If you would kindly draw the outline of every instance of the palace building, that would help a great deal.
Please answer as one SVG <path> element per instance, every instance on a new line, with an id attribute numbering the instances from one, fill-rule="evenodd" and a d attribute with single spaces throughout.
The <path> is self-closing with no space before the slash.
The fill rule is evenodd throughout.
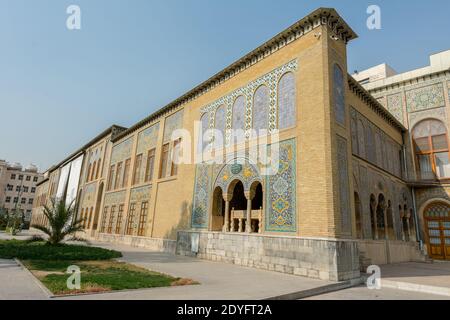
<path id="1" fill-rule="evenodd" d="M 35 204 L 32 221 L 43 224 L 42 206 L 53 198 L 65 198 L 67 203 L 75 201 L 78 218 L 83 219 L 86 237 L 212 260 L 334 281 L 358 278 L 367 265 L 425 260 L 429 258 L 450 259 L 450 202 L 446 178 L 450 173 L 448 169 L 449 84 L 448 54 L 439 54 L 430 67 L 399 75 L 385 65 L 352 76 L 347 73 L 347 43 L 358 37 L 334 9 L 320 8 L 176 100 L 129 128 L 113 126 L 51 169 L 38 188 L 44 199 Z M 253 144 L 266 154 L 276 155 L 276 170 L 267 175 L 264 164 L 253 157 Z M 186 160 L 191 148 L 201 161 L 178 161 L 181 156 Z M 240 140 L 235 140 L 235 130 L 243 133 Z M 227 160 L 223 164 L 213 160 L 222 156 Z"/>

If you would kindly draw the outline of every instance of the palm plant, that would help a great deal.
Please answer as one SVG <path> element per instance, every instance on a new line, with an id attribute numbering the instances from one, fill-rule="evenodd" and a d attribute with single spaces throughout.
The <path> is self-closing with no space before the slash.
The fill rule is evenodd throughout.
<path id="1" fill-rule="evenodd" d="M 67 236 L 74 235 L 76 232 L 83 231 L 82 219 L 72 221 L 75 214 L 75 210 L 72 202 L 70 205 L 66 205 L 65 201 L 61 200 L 52 200 L 51 203 L 52 203 L 51 207 L 45 206 L 43 212 L 48 221 L 46 226 L 33 224 L 32 227 L 41 231 L 48 235 L 47 243 L 51 245 L 59 245 Z"/>

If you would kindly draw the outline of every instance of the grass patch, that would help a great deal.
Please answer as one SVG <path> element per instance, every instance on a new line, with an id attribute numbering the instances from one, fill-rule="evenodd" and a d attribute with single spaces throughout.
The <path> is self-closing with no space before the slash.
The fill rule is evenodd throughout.
<path id="1" fill-rule="evenodd" d="M 181 279 L 162 274 L 122 262 L 114 261 L 37 261 L 23 261 L 24 265 L 52 292 L 57 295 L 86 293 L 105 292 L 115 290 L 122 290 L 174 286 L 195 284 L 195 282 L 189 279 Z M 69 275 L 65 273 L 69 265 L 75 265 L 79 267 L 81 271 L 81 288 L 78 290 L 69 290 L 66 283 Z"/>
<path id="2" fill-rule="evenodd" d="M 21 260 L 41 260 L 56 261 L 60 260 L 65 261 L 94 260 L 106 260 L 114 258 L 118 258 L 122 256 L 120 252 L 95 247 L 76 245 L 69 245 L 63 244 L 56 246 L 52 246 L 40 241 L 28 242 L 30 241 L 8 240 L 0 240 L 0 258 L 5 259 L 10 259 L 17 258 Z"/>
<path id="3" fill-rule="evenodd" d="M 111 260 L 123 256 L 120 252 L 95 247 L 76 245 L 64 245 L 52 246 L 35 239 L 31 241 L 7 240 L 0 240 L 0 258 L 7 259 L 18 258 L 54 295 L 104 292 L 116 290 L 139 289 L 146 288 L 176 286 L 197 284 L 189 279 L 176 278 L 122 262 Z M 81 273 L 81 288 L 77 290 L 71 290 L 67 288 L 67 281 L 70 275 L 67 271 L 68 266 L 79 266 Z"/>

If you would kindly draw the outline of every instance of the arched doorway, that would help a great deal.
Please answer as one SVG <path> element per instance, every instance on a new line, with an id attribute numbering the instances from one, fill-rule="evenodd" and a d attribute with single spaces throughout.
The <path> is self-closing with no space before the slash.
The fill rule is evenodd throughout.
<path id="1" fill-rule="evenodd" d="M 99 189 L 97 195 L 97 199 L 95 208 L 94 221 L 92 229 L 96 231 L 98 227 L 98 223 L 101 203 L 103 195 L 104 183 L 102 182 L 99 187 Z"/>
<path id="2" fill-rule="evenodd" d="M 251 232 L 257 233 L 261 233 L 262 226 L 263 208 L 263 189 L 262 185 L 259 181 L 255 181 L 251 186 L 250 194 L 251 200 Z"/>
<path id="3" fill-rule="evenodd" d="M 223 229 L 225 213 L 225 201 L 223 197 L 223 192 L 221 187 L 217 187 L 214 189 L 213 196 L 213 202 L 211 220 L 211 231 L 220 231 Z"/>
<path id="4" fill-rule="evenodd" d="M 230 223 L 230 232 L 241 232 L 245 229 L 245 225 L 246 221 L 244 220 L 246 217 L 247 204 L 247 200 L 245 195 L 244 186 L 241 181 L 237 180 L 238 181 L 233 182 L 230 188 L 230 192 L 229 192 L 232 196 L 230 203 L 231 212 Z"/>
<path id="5" fill-rule="evenodd" d="M 424 211 L 425 229 L 429 256 L 435 259 L 450 260 L 450 207 L 448 204 L 441 202 L 434 202 L 427 207 Z"/>
<path id="6" fill-rule="evenodd" d="M 361 212 L 361 203 L 359 195 L 357 192 L 354 192 L 355 215 L 356 231 L 356 238 L 359 239 L 363 239 L 362 229 Z"/>

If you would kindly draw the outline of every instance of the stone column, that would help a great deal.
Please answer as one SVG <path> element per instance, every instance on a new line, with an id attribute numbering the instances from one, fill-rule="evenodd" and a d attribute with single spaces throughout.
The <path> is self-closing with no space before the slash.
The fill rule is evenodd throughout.
<path id="1" fill-rule="evenodd" d="M 229 228 L 230 212 L 230 202 L 232 198 L 232 195 L 227 194 L 223 194 L 223 198 L 225 202 L 225 206 L 224 221 L 223 232 L 229 232 Z"/>
<path id="2" fill-rule="evenodd" d="M 389 240 L 389 236 L 388 231 L 389 231 L 388 224 L 387 213 L 387 209 L 383 208 L 383 213 L 385 229 L 385 240 Z"/>
<path id="3" fill-rule="evenodd" d="M 254 192 L 248 191 L 250 192 L 245 192 L 245 196 L 247 200 L 247 204 L 246 221 L 246 228 L 245 232 L 247 233 L 251 233 L 252 232 L 251 225 L 251 217 L 252 205 L 252 201 L 255 195 Z"/>

